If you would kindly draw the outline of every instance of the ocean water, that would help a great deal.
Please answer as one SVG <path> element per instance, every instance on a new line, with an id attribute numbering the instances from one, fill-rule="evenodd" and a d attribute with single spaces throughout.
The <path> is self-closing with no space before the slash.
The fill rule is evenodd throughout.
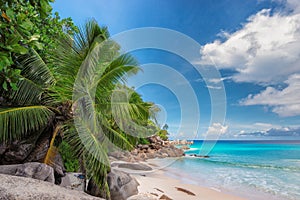
<path id="1" fill-rule="evenodd" d="M 208 154 L 210 158 L 200 158 L 188 156 L 192 154 L 198 154 L 204 151 L 200 149 L 204 141 L 194 141 L 194 144 L 190 146 L 190 150 L 186 151 L 186 156 L 173 163 L 169 168 L 169 175 L 181 178 L 184 182 L 196 184 L 202 186 L 209 187 L 222 192 L 234 194 L 253 200 L 300 200 L 300 141 L 218 141 L 212 150 Z"/>

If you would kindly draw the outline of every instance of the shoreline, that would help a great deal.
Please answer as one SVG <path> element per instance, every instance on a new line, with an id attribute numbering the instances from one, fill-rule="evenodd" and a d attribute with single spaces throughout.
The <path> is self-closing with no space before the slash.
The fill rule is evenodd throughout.
<path id="1" fill-rule="evenodd" d="M 176 179 L 165 174 L 161 169 L 152 173 L 150 173 L 144 176 L 137 174 L 131 175 L 137 180 L 140 185 L 138 187 L 139 194 L 146 194 L 158 199 L 163 195 L 165 195 L 171 199 L 176 200 L 180 200 L 184 199 L 189 200 L 199 200 L 203 199 L 208 200 L 246 200 L 244 198 L 230 194 L 225 193 L 211 188 L 207 188 L 192 184 L 183 183 L 180 179 Z M 186 192 L 179 191 L 175 188 L 181 188 L 195 194 L 195 196 L 187 194 Z"/>
<path id="2" fill-rule="evenodd" d="M 143 171 L 136 171 L 129 173 L 136 179 L 139 184 L 138 188 L 139 194 L 131 197 L 130 196 L 129 200 L 146 199 L 162 199 L 183 200 L 181 199 L 190 200 L 220 200 L 218 199 L 227 200 L 246 200 L 245 198 L 235 195 L 224 192 L 217 189 L 196 185 L 197 184 L 186 183 L 181 179 L 176 178 L 170 175 L 171 171 L 165 168 L 168 166 L 160 162 L 172 162 L 172 160 L 164 159 L 151 159 L 143 163 L 152 167 L 155 166 L 151 172 Z"/>

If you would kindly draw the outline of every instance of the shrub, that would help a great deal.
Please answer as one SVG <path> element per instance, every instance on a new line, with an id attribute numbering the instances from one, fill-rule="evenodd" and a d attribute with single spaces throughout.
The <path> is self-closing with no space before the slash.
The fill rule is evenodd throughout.
<path id="1" fill-rule="evenodd" d="M 79 161 L 76 157 L 72 151 L 70 146 L 67 142 L 63 141 L 62 142 L 59 147 L 59 151 L 62 157 L 64 164 L 65 167 L 67 172 L 77 172 L 79 168 Z"/>

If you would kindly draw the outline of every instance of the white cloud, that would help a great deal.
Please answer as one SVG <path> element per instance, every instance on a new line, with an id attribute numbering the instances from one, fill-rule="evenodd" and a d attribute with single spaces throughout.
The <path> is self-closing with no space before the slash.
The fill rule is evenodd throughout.
<path id="1" fill-rule="evenodd" d="M 235 69 L 238 72 L 232 77 L 235 82 L 250 82 L 266 84 L 273 83 L 279 83 L 287 79 L 291 74 L 300 72 L 300 14 L 294 10 L 294 12 L 287 14 L 276 13 L 272 15 L 268 9 L 265 9 L 248 18 L 248 20 L 241 29 L 233 33 L 221 33 L 226 38 L 224 42 L 217 40 L 211 43 L 205 45 L 200 49 L 201 57 L 200 64 L 209 65 L 215 65 L 219 68 Z M 294 5 L 300 5 L 300 1 L 290 1 L 288 5 L 292 5 L 296 8 L 299 8 Z"/>
<path id="2" fill-rule="evenodd" d="M 223 77 L 221 78 L 217 78 L 209 79 L 208 82 L 215 84 L 217 84 L 223 81 L 232 79 L 232 77 Z"/>
<path id="3" fill-rule="evenodd" d="M 213 135 L 217 134 L 219 135 L 227 133 L 228 129 L 228 126 L 223 126 L 222 124 L 218 123 L 213 123 L 212 126 L 209 127 L 205 135 Z"/>
<path id="4" fill-rule="evenodd" d="M 273 128 L 266 131 L 248 132 L 250 133 L 244 132 L 245 133 L 240 133 L 239 136 L 247 136 L 264 137 L 284 137 L 288 136 L 293 137 L 299 137 L 300 135 L 300 129 L 299 127 L 295 128 L 285 127 L 282 127 L 278 128 Z"/>
<path id="5" fill-rule="evenodd" d="M 265 130 L 267 130 L 273 127 L 273 124 L 268 123 L 264 123 L 258 122 L 256 123 L 254 123 L 254 127 Z"/>
<path id="6" fill-rule="evenodd" d="M 220 86 L 215 86 L 207 85 L 206 87 L 209 89 L 218 89 L 218 90 L 223 88 Z"/>
<path id="7" fill-rule="evenodd" d="M 295 12 L 300 13 L 300 5 L 299 0 L 280 0 L 278 1 L 282 1 L 286 2 L 286 4 L 287 8 L 288 8 L 294 11 Z"/>
<path id="8" fill-rule="evenodd" d="M 273 87 L 268 87 L 263 91 L 258 94 L 254 95 L 250 94 L 247 98 L 242 100 L 240 103 L 242 105 L 264 105 L 272 108 L 272 111 L 283 117 L 300 115 L 300 74 L 294 74 L 296 75 L 291 75 L 285 83 L 289 86 L 281 90 L 279 90 Z"/>
<path id="9" fill-rule="evenodd" d="M 272 127 L 272 124 L 268 123 L 256 122 L 258 123 L 254 123 L 255 126 L 266 127 Z"/>
<path id="10" fill-rule="evenodd" d="M 269 9 L 264 9 L 254 15 L 250 16 L 245 24 L 243 24 L 242 28 L 232 33 L 222 31 L 219 35 L 223 40 L 216 40 L 203 46 L 200 51 L 201 57 L 201 61 L 197 64 L 208 65 L 215 65 L 221 69 L 232 69 L 237 72 L 230 79 L 236 82 L 249 82 L 266 86 L 266 89 L 257 94 L 252 94 L 240 102 L 240 105 L 250 106 L 251 105 L 261 105 L 282 117 L 295 116 L 300 115 L 300 25 L 300 0 L 274 0 L 283 4 L 286 8 L 273 12 Z M 218 84 L 223 79 L 213 79 L 208 81 L 212 84 Z M 283 89 L 278 89 L 277 85 L 282 85 L 283 82 L 288 86 Z"/>

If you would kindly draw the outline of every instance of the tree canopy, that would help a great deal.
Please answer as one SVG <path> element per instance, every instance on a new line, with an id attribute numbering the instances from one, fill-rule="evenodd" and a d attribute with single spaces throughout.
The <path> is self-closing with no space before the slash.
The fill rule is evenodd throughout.
<path id="1" fill-rule="evenodd" d="M 0 83 L 3 89 L 6 90 L 12 89 L 14 90 L 18 89 L 16 84 L 21 77 L 20 75 L 22 68 L 20 61 L 20 56 L 27 54 L 30 49 L 35 49 L 43 59 L 48 60 L 47 55 L 56 48 L 56 38 L 66 33 L 72 34 L 78 31 L 71 18 L 61 19 L 57 12 L 52 15 L 52 6 L 49 4 L 55 0 L 9 0 L 7 1 L 1 1 L 0 4 L 1 15 L 0 20 Z"/>

